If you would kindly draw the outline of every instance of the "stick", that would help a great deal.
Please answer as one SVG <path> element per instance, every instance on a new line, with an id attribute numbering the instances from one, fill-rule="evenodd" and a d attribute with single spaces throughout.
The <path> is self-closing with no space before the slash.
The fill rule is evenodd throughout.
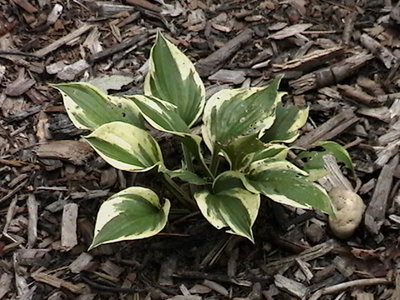
<path id="1" fill-rule="evenodd" d="M 65 36 L 55 41 L 49 45 L 35 52 L 34 55 L 38 56 L 39 57 L 43 57 L 49 53 L 57 49 L 67 43 L 73 40 L 83 34 L 94 26 L 86 24 L 72 32 Z"/>
<path id="2" fill-rule="evenodd" d="M 147 38 L 148 34 L 141 34 L 143 35 L 138 35 L 124 41 L 119 44 L 117 44 L 106 49 L 100 52 L 92 54 L 89 58 L 88 57 L 89 62 L 93 63 L 98 61 L 123 50 L 127 48 L 131 47 L 138 43 L 142 40 Z"/>
<path id="3" fill-rule="evenodd" d="M 221 68 L 225 62 L 239 50 L 242 46 L 250 41 L 254 33 L 252 29 L 246 29 L 241 33 L 237 36 L 231 40 L 222 47 L 205 58 L 200 60 L 196 64 L 196 70 L 198 71 L 199 75 L 205 77 L 209 76 Z"/>

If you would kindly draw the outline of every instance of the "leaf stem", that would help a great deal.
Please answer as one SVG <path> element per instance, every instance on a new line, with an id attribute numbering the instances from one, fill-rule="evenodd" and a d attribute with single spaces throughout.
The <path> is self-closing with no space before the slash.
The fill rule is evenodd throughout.
<path id="1" fill-rule="evenodd" d="M 194 167 L 192 159 L 192 156 L 190 152 L 186 146 L 182 143 L 183 154 L 185 163 L 187 167 L 188 171 L 194 173 Z"/>
<path id="2" fill-rule="evenodd" d="M 210 168 L 211 173 L 213 177 L 214 178 L 217 172 L 219 164 L 220 158 L 219 160 L 219 156 L 220 146 L 216 145 L 215 145 L 213 150 L 211 163 Z"/>
<path id="3" fill-rule="evenodd" d="M 193 162 L 192 160 L 192 156 L 188 148 L 182 142 L 182 147 L 185 164 L 186 164 L 188 171 L 195 173 L 194 168 Z M 189 184 L 190 194 L 192 196 L 193 196 L 195 191 L 193 185 Z"/>
<path id="4" fill-rule="evenodd" d="M 194 206 L 194 203 L 192 199 L 172 180 L 170 176 L 164 173 L 163 172 L 162 177 L 163 181 L 170 192 L 176 197 L 178 201 L 180 201 L 182 205 L 192 207 Z"/>

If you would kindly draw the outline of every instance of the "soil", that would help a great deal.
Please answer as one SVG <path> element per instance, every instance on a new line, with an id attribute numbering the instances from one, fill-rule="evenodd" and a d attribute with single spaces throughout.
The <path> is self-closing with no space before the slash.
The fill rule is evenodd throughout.
<path id="1" fill-rule="evenodd" d="M 142 0 L 110 1 L 68 0 L 0 0 L 0 299 L 253 299 L 400 299 L 399 230 L 400 226 L 399 167 L 400 89 L 400 2 L 355 0 L 331 1 L 326 0 L 250 1 L 184 0 L 180 1 Z M 284 103 L 310 107 L 310 117 L 296 145 L 307 149 L 316 141 L 333 140 L 347 147 L 354 164 L 355 176 L 343 167 L 338 171 L 363 199 L 366 209 L 361 225 L 349 239 L 337 239 L 330 230 L 326 216 L 320 212 L 297 210 L 264 200 L 254 228 L 255 244 L 211 227 L 199 213 L 189 213 L 176 206 L 164 231 L 153 238 L 106 245 L 87 251 L 92 239 L 96 214 L 101 203 L 115 192 L 132 185 L 154 188 L 161 197 L 174 198 L 162 189 L 152 173 L 136 174 L 122 172 L 111 167 L 96 155 L 80 137 L 84 132 L 75 128 L 68 119 L 60 95 L 49 83 L 95 80 L 110 93 L 134 94 L 142 92 L 147 59 L 158 29 L 190 57 L 205 82 L 208 96 L 223 88 L 261 86 L 280 75 L 285 75 L 280 89 L 287 92 Z M 169 136 L 156 133 L 166 158 L 173 166 L 180 163 L 176 142 Z"/>

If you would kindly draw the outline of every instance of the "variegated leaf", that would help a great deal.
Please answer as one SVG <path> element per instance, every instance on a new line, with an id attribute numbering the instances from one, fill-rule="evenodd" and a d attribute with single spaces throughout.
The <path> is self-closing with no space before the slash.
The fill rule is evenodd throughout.
<path id="1" fill-rule="evenodd" d="M 134 104 L 130 101 L 122 97 L 108 95 L 98 89 L 91 84 L 80 82 L 74 83 L 64 83 L 52 85 L 60 91 L 63 97 L 64 105 L 71 120 L 77 128 L 84 129 L 93 130 L 106 123 L 117 121 L 125 122 L 139 127 L 143 127 L 143 119 Z"/>
<path id="2" fill-rule="evenodd" d="M 295 141 L 298 136 L 298 130 L 305 125 L 308 117 L 308 108 L 300 108 L 296 106 L 291 106 L 287 107 L 280 105 L 277 106 L 276 113 L 276 117 L 274 122 L 272 126 L 268 129 L 266 131 L 261 140 L 265 142 L 280 142 L 291 143 Z"/>
<path id="3" fill-rule="evenodd" d="M 260 137 L 264 131 L 272 126 L 275 118 L 275 109 L 283 94 L 277 91 L 280 82 L 280 78 L 276 78 L 272 83 L 265 87 L 261 88 L 251 88 L 229 89 L 223 90 L 213 95 L 208 101 L 204 110 L 203 121 L 204 124 L 202 129 L 204 140 L 212 152 L 217 142 L 222 148 L 238 137 L 256 134 Z"/>
<path id="4" fill-rule="evenodd" d="M 170 209 L 170 203 L 167 199 L 162 206 L 157 195 L 152 191 L 146 188 L 138 187 L 130 187 L 112 196 L 102 204 L 98 213 L 95 228 L 94 239 L 89 249 L 92 249 L 102 244 L 128 240 L 132 240 L 146 238 L 154 235 L 158 233 L 165 227 Z"/>
<path id="5" fill-rule="evenodd" d="M 162 155 L 159 146 L 152 136 L 148 132 L 137 127 L 123 122 L 113 122 L 102 125 L 85 138 L 102 158 L 114 167 L 122 170 L 134 172 L 141 172 L 146 171 L 158 165 L 162 165 L 163 161 Z"/>
<path id="6" fill-rule="evenodd" d="M 160 99 L 171 103 L 176 106 L 176 111 L 179 115 L 189 127 L 194 124 L 203 111 L 205 100 L 205 88 L 192 62 L 174 45 L 170 42 L 160 33 L 158 33 L 156 42 L 151 51 L 149 63 L 149 72 L 146 78 L 144 87 L 145 95 L 154 96 Z"/>

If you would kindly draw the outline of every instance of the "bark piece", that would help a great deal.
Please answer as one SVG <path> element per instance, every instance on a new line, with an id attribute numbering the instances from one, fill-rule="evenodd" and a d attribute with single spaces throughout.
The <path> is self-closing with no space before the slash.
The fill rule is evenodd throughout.
<path id="1" fill-rule="evenodd" d="M 118 44 L 116 44 L 102 51 L 92 54 L 88 59 L 89 63 L 94 63 L 105 58 L 123 50 L 124 50 L 137 44 L 141 41 L 147 39 L 148 35 L 147 32 L 146 34 L 138 35 L 135 36 L 125 40 Z"/>
<path id="2" fill-rule="evenodd" d="M 400 274 L 399 263 L 397 263 L 397 269 L 395 273 L 395 288 L 393 292 L 392 296 L 390 300 L 395 300 L 400 299 Z"/>
<path id="3" fill-rule="evenodd" d="M 295 89 L 294 94 L 300 94 L 310 90 L 327 86 L 332 84 L 339 83 L 346 78 L 353 74 L 367 62 L 373 58 L 373 55 L 363 52 L 345 59 L 329 67 L 323 68 L 303 76 L 298 79 L 290 81 L 289 84 Z"/>
<path id="4" fill-rule="evenodd" d="M 130 6 L 117 3 L 108 1 L 96 1 L 92 2 L 88 2 L 86 5 L 93 11 L 101 16 L 110 16 L 118 14 L 122 12 L 129 12 L 134 10 L 134 8 Z"/>
<path id="5" fill-rule="evenodd" d="M 57 77 L 62 80 L 69 81 L 71 81 L 75 79 L 75 77 L 82 73 L 82 72 L 90 67 L 90 66 L 85 59 L 80 59 L 74 63 L 66 66 L 61 69 L 57 74 Z"/>
<path id="6" fill-rule="evenodd" d="M 0 299 L 4 299 L 3 298 L 11 289 L 11 282 L 13 277 L 12 275 L 7 273 L 3 273 L 0 277 Z"/>
<path id="7" fill-rule="evenodd" d="M 294 36 L 303 32 L 309 28 L 313 26 L 313 24 L 296 24 L 291 26 L 290 26 L 283 29 L 275 33 L 268 36 L 269 39 L 273 39 L 278 40 L 284 39 L 289 37 Z"/>
<path id="8" fill-rule="evenodd" d="M 377 119 L 387 123 L 390 123 L 391 119 L 391 113 L 389 108 L 385 106 L 382 107 L 372 108 L 363 107 L 357 110 L 357 114 L 359 114 Z"/>
<path id="9" fill-rule="evenodd" d="M 64 206 L 62 219 L 61 230 L 61 245 L 64 249 L 68 251 L 74 247 L 78 244 L 77 235 L 77 226 L 78 206 L 76 203 L 69 203 Z"/>
<path id="10" fill-rule="evenodd" d="M 69 265 L 69 268 L 71 272 L 76 274 L 86 269 L 91 262 L 93 258 L 89 253 L 83 252 Z"/>
<path id="11" fill-rule="evenodd" d="M 43 57 L 62 46 L 75 39 L 83 34 L 92 28 L 93 28 L 93 25 L 85 24 L 84 25 L 80 27 L 74 31 L 59 39 L 55 41 L 49 45 L 35 52 L 34 54 L 39 57 Z"/>
<path id="12" fill-rule="evenodd" d="M 174 284 L 173 279 L 173 274 L 175 273 L 177 265 L 177 258 L 176 256 L 172 256 L 162 262 L 161 265 L 159 273 L 158 283 L 161 285 L 166 286 L 171 286 Z"/>
<path id="13" fill-rule="evenodd" d="M 329 140 L 341 133 L 360 119 L 354 114 L 352 110 L 345 110 L 340 113 L 318 127 L 304 135 L 296 141 L 295 145 L 309 149 L 308 148 L 312 147 L 312 144 L 320 140 Z"/>
<path id="14" fill-rule="evenodd" d="M 334 188 L 341 188 L 346 189 L 352 191 L 354 190 L 351 184 L 347 178 L 343 175 L 337 162 L 333 155 L 328 154 L 323 156 L 324 164 L 325 169 L 330 173 L 317 181 L 328 191 L 332 190 Z"/>
<path id="15" fill-rule="evenodd" d="M 325 62 L 342 53 L 344 49 L 341 47 L 335 47 L 333 48 L 313 51 L 313 52 L 298 58 L 288 61 L 283 64 L 274 64 L 272 65 L 274 73 L 275 72 L 287 71 L 291 71 L 300 70 L 306 72 L 312 69 L 325 63 Z"/>
<path id="16" fill-rule="evenodd" d="M 274 281 L 276 286 L 280 289 L 288 293 L 301 299 L 304 298 L 308 291 L 307 287 L 304 285 L 298 282 L 288 278 L 279 274 L 278 274 L 274 276 Z"/>
<path id="17" fill-rule="evenodd" d="M 368 230 L 369 231 L 374 234 L 378 234 L 381 227 L 385 219 L 386 212 L 389 195 L 391 191 L 392 183 L 395 170 L 399 163 L 399 155 L 396 155 L 390 162 L 383 167 L 376 184 L 371 201 L 368 206 L 365 215 L 365 225 Z"/>
<path id="18" fill-rule="evenodd" d="M 346 45 L 348 45 L 350 41 L 354 26 L 354 22 L 356 19 L 358 13 L 356 12 L 352 12 L 347 15 L 344 20 L 344 27 L 342 37 L 343 43 Z"/>
<path id="19" fill-rule="evenodd" d="M 90 146 L 85 142 L 76 141 L 70 140 L 64 140 L 62 141 L 52 141 L 40 145 L 35 148 L 35 152 L 39 158 L 48 158 L 65 160 L 72 163 L 76 165 L 83 165 L 87 162 L 88 158 L 92 155 L 93 151 Z"/>
<path id="20" fill-rule="evenodd" d="M 144 8 L 145 9 L 150 10 L 157 13 L 161 13 L 162 9 L 159 7 L 146 0 L 126 0 L 126 3 Z"/>
<path id="21" fill-rule="evenodd" d="M 74 284 L 70 282 L 57 277 L 57 276 L 52 275 L 41 272 L 42 273 L 35 273 L 30 276 L 36 281 L 41 282 L 57 288 L 63 288 L 67 289 L 72 292 L 78 294 L 84 294 L 88 293 L 89 289 L 87 285 L 82 283 Z"/>
<path id="22" fill-rule="evenodd" d="M 365 33 L 361 35 L 360 40 L 361 44 L 369 50 L 382 61 L 386 68 L 389 69 L 396 64 L 397 60 L 396 56 L 394 56 L 390 50 L 383 46 L 377 41 Z"/>
<path id="23" fill-rule="evenodd" d="M 22 8 L 27 12 L 31 14 L 35 13 L 39 10 L 34 6 L 27 0 L 12 0 L 12 2 L 13 2 Z"/>
<path id="24" fill-rule="evenodd" d="M 328 241 L 315 246 L 305 250 L 299 254 L 281 259 L 277 261 L 274 261 L 263 266 L 260 268 L 267 274 L 273 274 L 277 271 L 281 272 L 288 269 L 295 263 L 296 259 L 300 259 L 305 262 L 313 260 L 326 254 L 330 252 L 334 249 L 334 240 L 328 240 Z"/>
<path id="25" fill-rule="evenodd" d="M 348 85 L 338 85 L 339 90 L 346 96 L 353 100 L 362 104 L 372 107 L 382 106 L 386 103 L 386 99 L 384 97 L 380 97 L 372 96 L 365 92 L 352 86 Z"/>
<path id="26" fill-rule="evenodd" d="M 109 260 L 107 260 L 107 261 L 101 264 L 101 269 L 106 273 L 111 276 L 115 278 L 118 278 L 120 274 L 124 271 L 124 268 L 120 267 Z"/>
<path id="27" fill-rule="evenodd" d="M 245 78 L 246 73 L 245 71 L 239 70 L 231 70 L 221 69 L 207 78 L 211 81 L 216 81 L 225 83 L 240 84 L 245 81 L 246 77 Z"/>
<path id="28" fill-rule="evenodd" d="M 218 293 L 224 296 L 224 297 L 228 297 L 229 295 L 229 293 L 227 289 L 221 285 L 213 281 L 207 280 L 208 279 L 204 280 L 202 284 L 207 287 L 208 287 Z"/>
<path id="29" fill-rule="evenodd" d="M 29 213 L 28 224 L 28 242 L 27 247 L 29 248 L 33 248 L 34 244 L 36 243 L 37 237 L 37 232 L 38 212 L 38 204 L 34 195 L 35 194 L 29 194 L 27 201 L 28 213 Z"/>
<path id="30" fill-rule="evenodd" d="M 253 36 L 254 32 L 250 29 L 246 29 L 241 33 L 237 36 L 228 42 L 222 47 L 205 58 L 200 60 L 196 64 L 196 69 L 200 76 L 207 77 L 214 73 L 222 67 L 226 61 L 236 53 L 240 48 L 251 40 Z"/>
<path id="31" fill-rule="evenodd" d="M 7 85 L 7 86 L 5 90 L 5 94 L 9 96 L 20 96 L 30 89 L 36 82 L 33 79 L 25 78 L 25 73 L 24 69 L 20 69 L 17 79 L 13 82 Z"/>
<path id="32" fill-rule="evenodd" d="M 63 11 L 63 6 L 59 4 L 55 4 L 53 7 L 52 11 L 50 13 L 47 18 L 47 24 L 51 25 L 55 24 L 61 15 Z"/>

